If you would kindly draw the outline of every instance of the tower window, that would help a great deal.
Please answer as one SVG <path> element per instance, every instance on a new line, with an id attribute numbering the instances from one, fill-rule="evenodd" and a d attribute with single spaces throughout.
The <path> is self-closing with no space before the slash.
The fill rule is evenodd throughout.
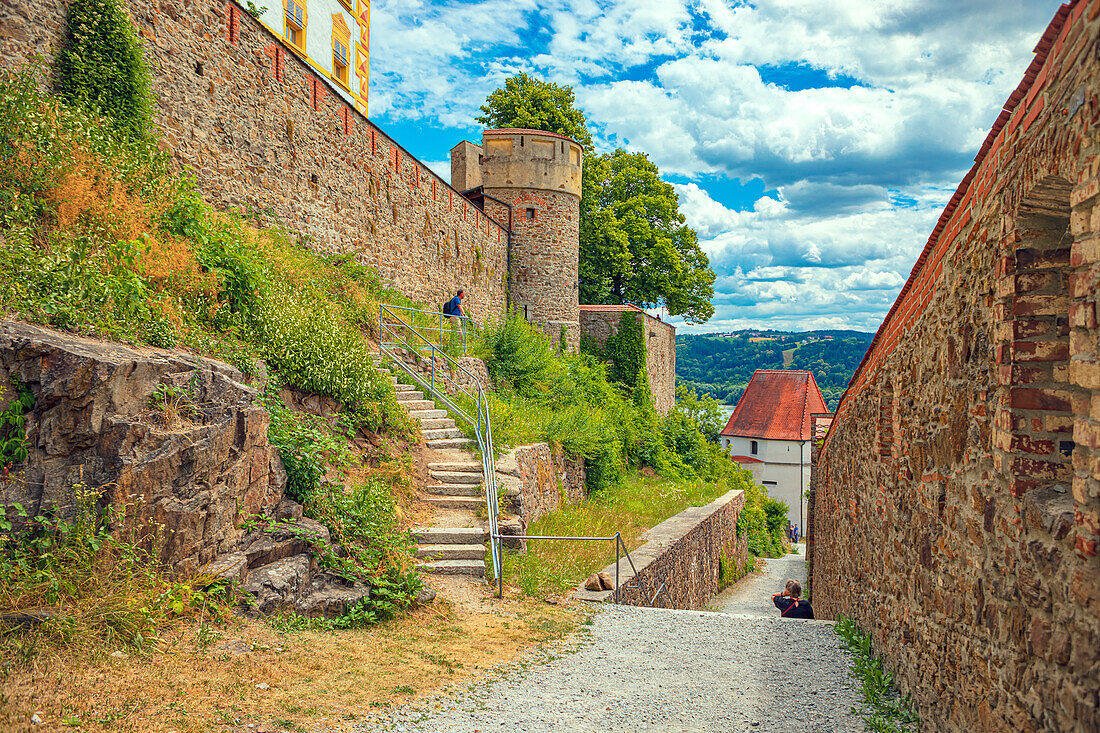
<path id="1" fill-rule="evenodd" d="M 535 209 L 533 208 L 525 208 L 525 218 L 528 220 L 535 220 L 536 216 Z"/>
<path id="2" fill-rule="evenodd" d="M 758 455 L 758 442 L 754 440 L 755 441 L 751 441 L 751 445 L 750 449 L 752 455 Z"/>

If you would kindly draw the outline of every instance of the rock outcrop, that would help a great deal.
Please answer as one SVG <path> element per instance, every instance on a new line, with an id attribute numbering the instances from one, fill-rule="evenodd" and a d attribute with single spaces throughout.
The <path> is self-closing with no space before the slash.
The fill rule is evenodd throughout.
<path id="1" fill-rule="evenodd" d="M 19 501 L 32 513 L 51 510 L 64 517 L 75 512 L 74 487 L 81 484 L 94 491 L 100 505 L 129 506 L 141 528 L 161 533 L 162 559 L 179 572 L 197 570 L 216 557 L 239 548 L 247 533 L 238 527 L 247 515 L 270 513 L 282 500 L 286 474 L 276 451 L 267 440 L 268 413 L 257 403 L 258 389 L 245 383 L 243 374 L 227 364 L 174 351 L 104 342 L 23 323 L 0 321 L 0 385 L 14 377 L 29 387 L 37 402 L 26 418 L 28 457 L 0 482 L 0 500 L 7 506 Z"/>

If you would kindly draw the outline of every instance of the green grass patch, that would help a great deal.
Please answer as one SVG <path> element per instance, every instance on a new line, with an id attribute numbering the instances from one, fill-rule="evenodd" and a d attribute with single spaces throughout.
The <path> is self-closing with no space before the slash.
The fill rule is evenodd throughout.
<path id="1" fill-rule="evenodd" d="M 540 518 L 528 528 L 528 534 L 566 536 L 611 536 L 619 531 L 629 551 L 641 546 L 641 533 L 689 507 L 705 505 L 732 489 L 748 490 L 749 481 L 742 476 L 715 482 L 700 480 L 679 480 L 648 476 L 638 471 L 628 473 L 615 485 L 592 495 L 581 502 Z M 593 572 L 601 570 L 615 559 L 615 547 L 613 542 L 590 542 L 529 540 L 527 555 L 505 552 L 505 582 L 519 586 L 527 594 L 560 593 L 575 587 Z"/>

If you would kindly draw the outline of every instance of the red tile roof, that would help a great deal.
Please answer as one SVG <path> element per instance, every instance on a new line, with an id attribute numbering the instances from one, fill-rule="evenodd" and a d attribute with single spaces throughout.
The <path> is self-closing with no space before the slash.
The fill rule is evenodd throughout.
<path id="1" fill-rule="evenodd" d="M 756 370 L 721 435 L 781 440 L 807 440 L 811 438 L 811 413 L 829 413 L 812 373 L 807 371 L 789 370 Z"/>
<path id="2" fill-rule="evenodd" d="M 632 304 L 614 305 L 585 305 L 583 304 L 579 306 L 581 311 L 600 312 L 624 312 L 631 311 L 644 313 L 644 310 Z"/>
<path id="3" fill-rule="evenodd" d="M 741 464 L 763 463 L 764 462 L 760 459 L 748 456 L 731 456 L 732 461 Z"/>

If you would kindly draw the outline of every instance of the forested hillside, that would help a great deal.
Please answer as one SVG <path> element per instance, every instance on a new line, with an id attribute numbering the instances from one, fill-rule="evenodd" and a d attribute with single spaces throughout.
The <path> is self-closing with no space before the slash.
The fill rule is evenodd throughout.
<path id="1" fill-rule="evenodd" d="M 868 348 L 874 334 L 855 331 L 829 330 L 796 333 L 754 330 L 722 334 L 690 335 L 677 335 L 677 382 L 693 386 L 701 393 L 708 393 L 723 404 L 735 405 L 756 369 L 788 369 L 809 370 L 813 373 L 830 409 L 834 410 L 852 374 Z"/>

